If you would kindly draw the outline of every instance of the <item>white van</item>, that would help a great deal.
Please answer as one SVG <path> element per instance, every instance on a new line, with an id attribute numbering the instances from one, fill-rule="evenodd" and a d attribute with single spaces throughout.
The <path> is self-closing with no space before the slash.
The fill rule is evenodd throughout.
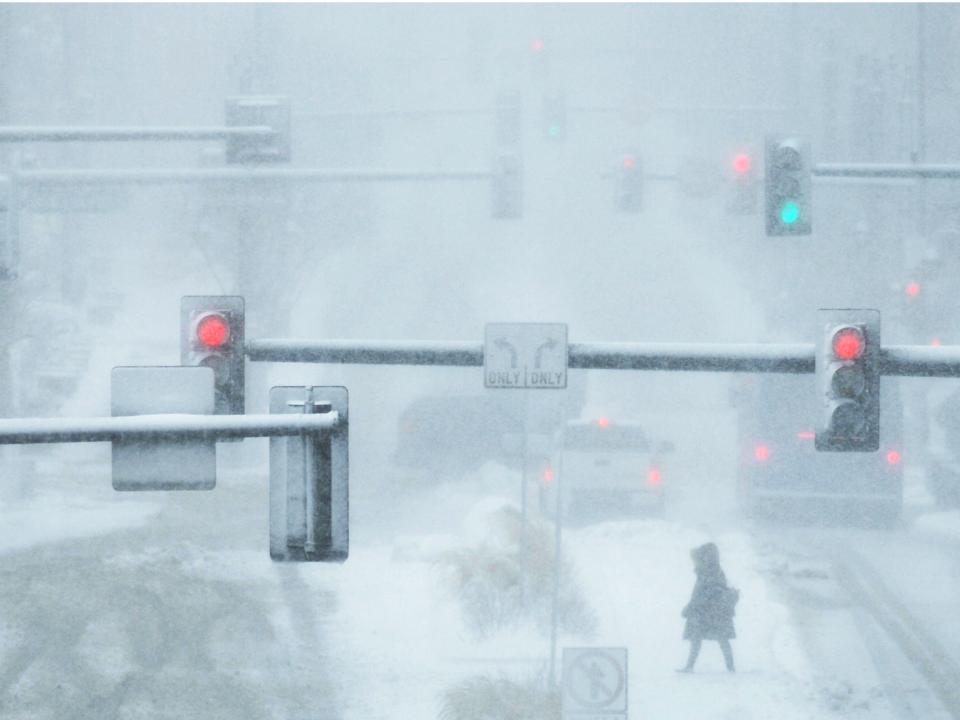
<path id="1" fill-rule="evenodd" d="M 665 485 L 663 456 L 672 450 L 671 443 L 661 443 L 654 447 L 638 423 L 621 423 L 603 417 L 593 420 L 569 421 L 557 437 L 551 462 L 541 479 L 541 507 L 544 514 L 555 515 L 557 485 L 562 482 L 563 518 L 593 519 L 632 516 L 645 513 L 662 513 L 665 505 Z"/>

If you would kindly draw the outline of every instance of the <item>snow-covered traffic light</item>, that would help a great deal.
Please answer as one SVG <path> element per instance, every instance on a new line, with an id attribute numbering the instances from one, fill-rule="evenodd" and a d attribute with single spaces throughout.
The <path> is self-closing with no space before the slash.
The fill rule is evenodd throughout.
<path id="1" fill-rule="evenodd" d="M 226 126 L 231 127 L 267 127 L 273 132 L 266 136 L 238 136 L 227 138 L 225 159 L 228 164 L 265 163 L 290 162 L 291 153 L 290 130 L 290 105 L 288 97 L 256 95 L 231 98 L 226 101 Z"/>
<path id="2" fill-rule="evenodd" d="M 303 434 L 299 436 L 273 437 L 270 442 L 269 514 L 270 518 L 270 557 L 276 561 L 319 562 L 342 562 L 347 559 L 349 550 L 348 392 L 345 387 L 273 387 L 270 392 L 270 414 L 336 414 L 337 422 L 333 431 L 321 435 Z"/>
<path id="3" fill-rule="evenodd" d="M 812 227 L 812 208 L 811 158 L 809 145 L 807 141 L 798 137 L 768 137 L 766 142 L 765 161 L 765 197 L 766 231 L 767 236 L 810 235 Z"/>
<path id="4" fill-rule="evenodd" d="M 824 309 L 819 311 L 818 320 L 819 331 L 816 358 L 816 370 L 818 394 L 821 400 L 821 414 L 820 426 L 816 434 L 816 449 L 822 451 L 848 451 L 871 452 L 879 450 L 880 398 L 880 315 L 879 310 L 865 309 Z"/>
<path id="5" fill-rule="evenodd" d="M 495 120 L 496 124 L 496 146 L 501 149 L 514 148 L 519 148 L 522 140 L 522 99 L 518 93 L 503 93 L 498 96 L 497 100 Z"/>
<path id="6" fill-rule="evenodd" d="M 643 191 L 643 168 L 639 153 L 629 152 L 621 155 L 616 172 L 615 202 L 617 211 L 627 213 L 637 213 L 642 209 Z"/>
<path id="7" fill-rule="evenodd" d="M 516 219 L 522 217 L 522 163 L 519 151 L 506 149 L 499 151 L 494 158 L 494 165 L 492 175 L 492 214 L 494 218 L 503 219 Z"/>
<path id="8" fill-rule="evenodd" d="M 16 261 L 18 253 L 19 235 L 19 212 L 17 199 L 14 187 L 14 181 L 8 178 L 0 178 L 0 281 L 13 279 L 16 275 Z"/>
<path id="9" fill-rule="evenodd" d="M 215 380 L 215 414 L 244 414 L 244 374 L 245 366 L 244 343 L 244 299 L 238 296 L 186 296 L 181 299 L 181 366 L 205 366 L 213 369 Z"/>
<path id="10" fill-rule="evenodd" d="M 729 200 L 727 204 L 730 213 L 742 215 L 753 214 L 757 212 L 758 200 L 758 184 L 756 174 L 756 164 L 751 153 L 741 152 L 733 156 L 729 164 L 729 173 L 731 180 L 731 188 Z"/>
<path id="11" fill-rule="evenodd" d="M 567 106 L 565 94 L 561 92 L 553 92 L 545 95 L 542 102 L 542 131 L 545 138 L 554 141 L 559 141 L 565 138 L 567 130 Z"/>

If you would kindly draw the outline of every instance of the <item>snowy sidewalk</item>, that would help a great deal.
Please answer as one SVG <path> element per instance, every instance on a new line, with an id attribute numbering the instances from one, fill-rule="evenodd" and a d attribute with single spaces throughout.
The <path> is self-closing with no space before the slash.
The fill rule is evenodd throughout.
<path id="1" fill-rule="evenodd" d="M 626 646 L 629 651 L 629 717 L 665 720 L 698 718 L 777 719 L 821 718 L 828 714 L 822 704 L 784 606 L 775 600 L 761 574 L 747 535 L 737 532 L 712 538 L 662 519 L 606 523 L 564 532 L 565 553 L 573 560 L 582 589 L 600 622 L 592 638 L 561 637 L 560 646 Z M 482 674 L 527 680 L 545 672 L 549 640 L 528 626 L 477 641 L 465 626 L 457 602 L 444 583 L 442 565 L 436 561 L 445 551 L 478 543 L 490 513 L 507 501 L 487 497 L 467 515 L 461 535 L 409 537 L 389 545 L 353 548 L 348 562 L 338 569 L 303 573 L 308 583 L 337 591 L 339 607 L 328 627 L 340 659 L 343 717 L 347 720 L 437 717 L 443 692 L 458 680 Z M 681 640 L 683 624 L 679 611 L 688 600 L 694 580 L 689 549 L 710 539 L 718 543 L 728 580 L 741 590 L 734 647 L 739 673 L 727 674 L 717 645 L 706 642 L 694 675 L 679 675 L 675 671 L 685 660 L 688 645 Z"/>

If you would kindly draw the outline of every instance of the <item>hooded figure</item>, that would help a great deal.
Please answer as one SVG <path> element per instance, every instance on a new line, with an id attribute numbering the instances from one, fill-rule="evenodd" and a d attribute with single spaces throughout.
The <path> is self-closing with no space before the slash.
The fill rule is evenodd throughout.
<path id="1" fill-rule="evenodd" d="M 686 620 L 683 638 L 691 641 L 690 654 L 686 665 L 680 672 L 692 672 L 703 639 L 715 640 L 719 642 L 728 670 L 734 672 L 733 655 L 729 640 L 736 637 L 733 621 L 735 605 L 739 595 L 737 591 L 729 587 L 719 562 L 718 547 L 713 543 L 708 543 L 690 551 L 697 577 L 690 601 L 681 613 Z"/>

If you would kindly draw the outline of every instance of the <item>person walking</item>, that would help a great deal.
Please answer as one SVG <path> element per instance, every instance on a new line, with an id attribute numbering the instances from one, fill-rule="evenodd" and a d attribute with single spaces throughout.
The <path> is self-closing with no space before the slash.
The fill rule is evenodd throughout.
<path id="1" fill-rule="evenodd" d="M 735 672 L 733 654 L 730 640 L 736 637 L 733 621 L 736 603 L 739 598 L 739 591 L 728 586 L 726 578 L 720 566 L 718 549 L 715 543 L 707 543 L 692 550 L 691 554 L 697 579 L 689 602 L 680 613 L 686 620 L 683 638 L 691 641 L 689 656 L 685 667 L 677 671 L 688 673 L 692 672 L 704 639 L 715 640 L 720 644 L 728 672 Z"/>

